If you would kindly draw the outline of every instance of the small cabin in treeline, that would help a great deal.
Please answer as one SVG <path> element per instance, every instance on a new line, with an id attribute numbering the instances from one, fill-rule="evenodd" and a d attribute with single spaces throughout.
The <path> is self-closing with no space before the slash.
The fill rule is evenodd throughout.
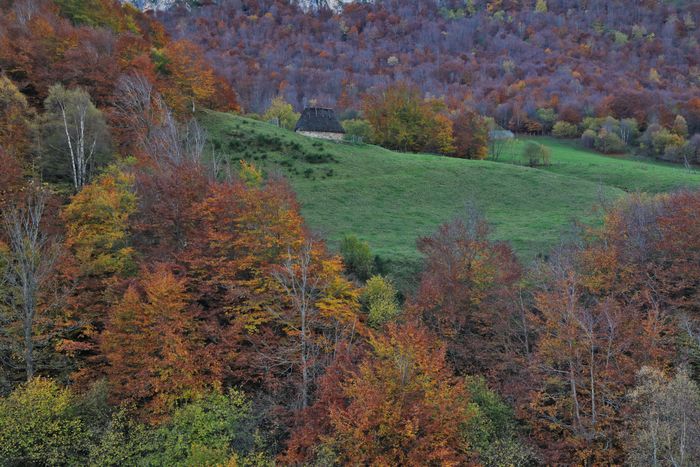
<path id="1" fill-rule="evenodd" d="M 295 127 L 295 132 L 310 137 L 339 141 L 343 139 L 345 131 L 335 115 L 333 109 L 314 107 L 309 107 L 304 110 Z"/>

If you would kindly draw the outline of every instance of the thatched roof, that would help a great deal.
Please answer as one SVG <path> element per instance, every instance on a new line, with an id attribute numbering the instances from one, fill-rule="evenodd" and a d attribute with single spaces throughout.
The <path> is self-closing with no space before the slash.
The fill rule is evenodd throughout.
<path id="1" fill-rule="evenodd" d="M 336 133 L 345 133 L 345 131 L 336 117 L 333 109 L 311 107 L 304 110 L 295 127 L 295 131 L 325 132 Z"/>

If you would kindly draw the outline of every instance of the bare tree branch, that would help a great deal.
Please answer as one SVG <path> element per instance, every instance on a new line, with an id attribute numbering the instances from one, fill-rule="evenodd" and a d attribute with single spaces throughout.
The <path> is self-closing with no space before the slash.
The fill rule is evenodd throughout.
<path id="1" fill-rule="evenodd" d="M 10 243 L 10 259 L 5 276 L 7 283 L 18 291 L 18 303 L 12 303 L 15 312 L 22 323 L 24 342 L 24 355 L 27 380 L 31 379 L 35 372 L 34 348 L 35 344 L 34 326 L 38 307 L 39 295 L 53 271 L 58 255 L 57 244 L 42 231 L 42 220 L 46 203 L 46 194 L 41 188 L 31 187 L 24 206 L 11 208 L 2 215 L 4 229 Z"/>

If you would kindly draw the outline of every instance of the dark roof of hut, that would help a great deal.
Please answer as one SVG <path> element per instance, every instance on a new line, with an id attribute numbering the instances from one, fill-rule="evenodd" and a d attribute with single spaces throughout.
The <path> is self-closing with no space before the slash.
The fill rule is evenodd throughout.
<path id="1" fill-rule="evenodd" d="M 304 110 L 295 127 L 295 131 L 327 132 L 336 133 L 345 133 L 345 131 L 335 115 L 333 109 L 312 107 L 304 109 Z"/>

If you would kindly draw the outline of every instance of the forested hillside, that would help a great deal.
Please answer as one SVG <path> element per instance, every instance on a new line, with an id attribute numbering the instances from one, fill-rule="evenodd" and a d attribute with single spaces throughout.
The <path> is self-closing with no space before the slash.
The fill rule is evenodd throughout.
<path id="1" fill-rule="evenodd" d="M 169 106 L 179 113 L 196 105 L 235 111 L 239 107 L 230 84 L 217 74 L 203 57 L 202 50 L 188 40 L 171 40 L 161 24 L 132 8 L 111 0 L 61 0 L 54 2 L 31 0 L 2 0 L 3 15 L 0 19 L 0 66 L 4 74 L 13 80 L 32 106 L 37 107 L 42 104 L 53 84 L 61 83 L 65 86 L 80 86 L 88 91 L 97 106 L 116 110 L 115 95 L 120 84 L 119 75 L 130 73 L 142 75 L 164 96 Z"/>
<path id="2" fill-rule="evenodd" d="M 299 109 L 311 101 L 337 108 L 359 110 L 363 93 L 399 80 L 418 85 L 424 94 L 445 98 L 449 108 L 471 105 L 481 113 L 495 117 L 499 124 L 517 131 L 548 131 L 552 124 L 538 115 L 538 109 L 552 109 L 565 120 L 578 124 L 584 116 L 635 117 L 642 126 L 654 122 L 670 125 L 676 113 L 686 115 L 692 134 L 700 130 L 700 45 L 698 41 L 700 6 L 697 2 L 570 0 L 466 0 L 353 2 L 336 15 L 330 9 L 309 13 L 284 1 L 225 0 L 193 10 L 175 9 L 160 17 L 174 37 L 189 38 L 204 48 L 221 74 L 237 85 L 243 107 L 250 112 L 262 112 L 279 93 Z"/>
<path id="3" fill-rule="evenodd" d="M 411 466 L 700 465 L 700 195 L 698 115 L 698 6 L 690 2 L 459 2 L 403 1 L 359 2 L 331 11 L 314 0 L 304 7 L 275 0 L 190 4 L 190 10 L 148 13 L 112 0 L 0 0 L 0 466 L 139 466 L 406 465 Z M 293 132 L 300 107 L 313 102 L 338 107 L 339 121 L 325 108 L 334 141 L 322 141 Z M 524 133 L 551 133 L 553 137 L 513 135 L 498 125 Z M 407 257 L 412 267 L 396 271 Z"/>

